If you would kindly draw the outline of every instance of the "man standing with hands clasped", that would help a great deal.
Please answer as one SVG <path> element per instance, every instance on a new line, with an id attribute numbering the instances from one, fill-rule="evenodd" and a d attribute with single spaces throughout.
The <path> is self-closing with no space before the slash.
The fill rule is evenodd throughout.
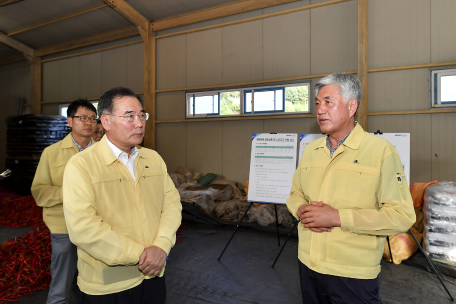
<path id="1" fill-rule="evenodd" d="M 71 158 L 66 167 L 63 184 L 64 211 L 70 239 L 78 247 L 78 286 L 82 290 L 77 303 L 133 303 L 164 304 L 166 299 L 164 267 L 168 255 L 176 240 L 176 232 L 181 222 L 181 206 L 179 194 L 168 175 L 165 163 L 155 151 L 148 149 L 135 147 L 143 141 L 146 122 L 149 115 L 144 111 L 140 97 L 128 89 L 119 87 L 110 90 L 102 95 L 98 104 L 99 115 L 106 134 L 96 145 Z"/>
<path id="2" fill-rule="evenodd" d="M 365 132 L 354 118 L 362 97 L 362 88 L 358 78 L 349 74 L 334 74 L 322 78 L 315 86 L 315 100 L 317 119 L 322 132 L 327 134 L 324 138 L 316 140 L 306 146 L 300 164 L 293 178 L 292 187 L 287 206 L 290 211 L 301 222 L 298 226 L 299 242 L 298 255 L 303 303 L 381 303 L 378 277 L 385 239 L 387 235 L 393 235 L 407 231 L 416 220 L 412 201 L 400 158 L 394 147 L 387 141 Z"/>

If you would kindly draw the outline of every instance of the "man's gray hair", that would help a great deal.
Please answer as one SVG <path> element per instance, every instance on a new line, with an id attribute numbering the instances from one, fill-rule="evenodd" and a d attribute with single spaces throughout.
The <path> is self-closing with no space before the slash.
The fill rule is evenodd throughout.
<path id="1" fill-rule="evenodd" d="M 358 104 L 357 110 L 358 109 L 361 101 L 362 95 L 362 87 L 360 82 L 358 78 L 352 74 L 336 73 L 324 77 L 315 85 L 314 89 L 316 97 L 321 88 L 325 86 L 333 85 L 339 89 L 339 95 L 343 97 L 345 104 L 349 101 L 354 98 L 357 100 Z"/>

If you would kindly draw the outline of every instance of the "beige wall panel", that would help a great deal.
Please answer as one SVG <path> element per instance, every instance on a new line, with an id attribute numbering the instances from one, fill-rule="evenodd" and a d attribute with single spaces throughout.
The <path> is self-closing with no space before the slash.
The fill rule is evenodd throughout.
<path id="1" fill-rule="evenodd" d="M 271 132 L 280 133 L 288 133 L 307 134 L 322 133 L 318 125 L 316 118 L 297 118 L 293 119 L 289 119 L 280 119 L 264 120 L 264 132 L 271 133 Z"/>
<path id="2" fill-rule="evenodd" d="M 127 63 L 126 67 L 127 81 L 126 86 L 136 92 L 144 92 L 144 43 L 134 44 L 135 45 L 126 46 L 127 58 L 126 57 Z"/>
<path id="3" fill-rule="evenodd" d="M 240 186 L 246 182 L 249 177 L 250 161 L 252 137 L 252 133 L 259 133 L 263 132 L 263 120 L 251 120 L 249 121 L 231 121 L 223 122 L 223 178 L 235 181 Z"/>
<path id="4" fill-rule="evenodd" d="M 222 80 L 222 30 L 220 27 L 215 29 L 192 33 L 187 35 L 187 86 L 191 87 L 196 86 L 201 86 L 221 84 Z"/>
<path id="5" fill-rule="evenodd" d="M 452 0 L 436 0 L 431 3 L 432 5 L 430 9 L 431 13 L 431 61 L 435 62 L 456 61 L 456 55 L 456 1 Z"/>
<path id="6" fill-rule="evenodd" d="M 167 123 L 165 124 L 156 124 L 156 133 L 157 151 L 165 161 L 169 173 L 174 173 L 179 166 L 187 167 L 187 157 L 186 153 L 187 151 L 186 147 L 187 143 L 187 131 L 186 133 L 187 123 Z"/>
<path id="7" fill-rule="evenodd" d="M 204 174 L 209 173 L 217 174 L 220 178 L 223 174 L 223 155 L 222 142 L 223 138 L 222 133 L 222 129 L 223 123 L 219 121 L 217 122 L 197 122 L 187 123 L 187 164 L 188 168 L 194 171 L 198 171 Z"/>
<path id="8" fill-rule="evenodd" d="M 187 75 L 186 67 L 187 41 L 186 35 L 180 35 L 156 40 L 156 77 L 157 89 L 165 89 L 186 87 Z"/>
<path id="9" fill-rule="evenodd" d="M 428 69 L 415 69 L 413 70 L 406 70 L 375 73 L 368 73 L 368 80 L 369 85 L 368 90 L 368 112 L 391 111 L 422 110 L 429 110 L 428 79 Z"/>
<path id="10" fill-rule="evenodd" d="M 456 113 L 444 113 L 440 114 L 432 114 L 432 180 L 445 181 L 456 181 Z"/>
<path id="11" fill-rule="evenodd" d="M 240 24 L 228 26 L 223 28 L 222 45 L 223 84 L 235 83 L 251 81 L 263 80 L 263 29 L 263 20 L 259 20 Z"/>
<path id="12" fill-rule="evenodd" d="M 112 88 L 119 86 L 127 87 L 127 52 L 126 47 L 121 47 L 114 49 L 108 50 L 103 52 L 102 57 L 102 92 L 105 92 Z"/>
<path id="13" fill-rule="evenodd" d="M 60 61 L 49 61 L 51 62 L 46 62 L 42 64 L 42 101 L 55 101 L 59 100 L 59 94 L 60 80 L 59 73 L 60 65 Z"/>
<path id="14" fill-rule="evenodd" d="M 431 23 L 430 12 L 431 0 L 370 0 L 368 6 L 368 14 L 369 12 L 368 25 L 368 62 L 369 68 L 374 68 L 416 64 L 429 62 L 431 57 L 430 38 Z"/>
<path id="15" fill-rule="evenodd" d="M 156 94 L 156 120 L 180 120 L 185 119 L 185 112 L 186 108 L 185 101 L 185 92 L 181 91 L 176 92 L 168 92 L 160 93 Z"/>
<path id="16" fill-rule="evenodd" d="M 263 23 L 264 59 L 264 79 L 273 79 L 291 77 L 310 74 L 310 10 L 303 11 L 264 19 Z"/>
<path id="17" fill-rule="evenodd" d="M 60 60 L 59 75 L 60 80 L 59 83 L 59 100 L 77 99 L 81 97 L 80 92 L 80 57 L 73 57 Z"/>
<path id="18" fill-rule="evenodd" d="M 42 114 L 49 115 L 60 115 L 59 110 L 59 104 L 43 104 L 42 107 Z"/>
<path id="19" fill-rule="evenodd" d="M 86 98 L 100 97 L 103 92 L 102 89 L 102 55 L 101 51 L 96 53 L 89 54 L 80 57 L 80 76 L 81 92 L 80 96 Z"/>
<path id="20" fill-rule="evenodd" d="M 311 74 L 339 72 L 357 69 L 357 1 L 346 2 L 322 7 L 311 10 L 311 27 L 312 31 L 311 38 Z"/>
<path id="21" fill-rule="evenodd" d="M 410 179 L 409 184 L 417 182 L 428 182 L 432 180 L 431 174 L 432 168 L 431 142 L 433 141 L 433 137 L 431 133 L 431 114 L 421 114 L 419 115 L 399 115 L 377 116 L 369 116 L 368 123 L 368 131 L 372 133 L 380 130 L 385 133 L 410 133 L 411 138 L 410 141 L 411 158 Z"/>
<path id="22" fill-rule="evenodd" d="M 261 9 L 257 10 L 256 10 L 238 14 L 225 17 L 221 18 L 221 19 L 223 23 L 246 19 L 246 18 L 255 17 L 263 14 L 263 10 Z"/>
<path id="23" fill-rule="evenodd" d="M 263 9 L 263 14 L 273 13 L 274 12 L 278 12 L 284 10 L 295 8 L 311 4 L 311 1 L 309 0 L 300 0 L 298 1 L 297 1 L 280 5 L 270 7 L 266 8 Z"/>
<path id="24" fill-rule="evenodd" d="M 16 98 L 25 98 L 26 102 L 31 102 L 31 75 L 30 66 L 26 66 L 19 68 L 13 69 L 6 71 L 9 79 L 9 86 L 8 91 L 9 97 Z"/>

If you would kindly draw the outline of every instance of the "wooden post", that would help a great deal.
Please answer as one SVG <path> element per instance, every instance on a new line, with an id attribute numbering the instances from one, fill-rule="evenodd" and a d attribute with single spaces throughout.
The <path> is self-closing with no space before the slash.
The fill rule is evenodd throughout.
<path id="1" fill-rule="evenodd" d="M 32 114 L 41 114 L 41 97 L 42 88 L 41 90 L 42 84 L 42 65 L 40 57 L 34 57 L 30 59 L 31 73 L 31 110 Z"/>
<path id="2" fill-rule="evenodd" d="M 368 0 L 358 0 L 358 34 L 357 39 L 358 43 L 357 54 L 357 59 L 358 77 L 361 83 L 363 90 L 363 94 L 357 116 L 357 120 L 363 128 L 367 131 L 368 121 L 368 73 L 367 69 L 368 65 Z"/>
<path id="3" fill-rule="evenodd" d="M 146 131 L 144 141 L 144 146 L 151 149 L 155 149 L 156 139 L 156 105 L 155 101 L 156 97 L 155 90 L 156 90 L 155 77 L 156 77 L 155 70 L 155 55 L 156 51 L 155 36 L 155 32 L 151 32 L 150 30 L 143 34 L 144 46 L 144 107 L 146 112 L 149 113 L 149 118 L 146 124 Z"/>

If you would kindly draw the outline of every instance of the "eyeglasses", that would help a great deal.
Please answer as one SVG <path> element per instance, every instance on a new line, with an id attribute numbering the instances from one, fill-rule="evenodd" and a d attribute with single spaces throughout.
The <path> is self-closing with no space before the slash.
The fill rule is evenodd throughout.
<path id="1" fill-rule="evenodd" d="M 79 116 L 70 116 L 73 118 L 78 118 L 83 122 L 85 122 L 89 120 L 89 118 L 92 123 L 97 122 L 97 118 L 95 117 L 89 117 L 85 115 L 81 115 Z"/>
<path id="2" fill-rule="evenodd" d="M 140 120 L 141 121 L 147 121 L 149 117 L 149 115 L 150 114 L 141 112 L 140 114 L 136 115 L 131 114 L 123 115 L 119 115 L 107 114 L 110 116 L 116 116 L 125 118 L 128 122 L 135 122 L 138 117 Z"/>

